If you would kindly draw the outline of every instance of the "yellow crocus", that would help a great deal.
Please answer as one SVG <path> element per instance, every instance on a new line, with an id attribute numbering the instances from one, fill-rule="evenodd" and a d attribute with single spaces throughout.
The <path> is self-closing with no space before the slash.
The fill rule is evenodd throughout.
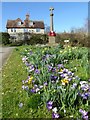
<path id="1" fill-rule="evenodd" d="M 44 50 L 47 50 L 47 48 L 44 48 Z"/>
<path id="2" fill-rule="evenodd" d="M 44 51 L 43 49 L 42 53 L 46 52 Z"/>
<path id="3" fill-rule="evenodd" d="M 33 80 L 33 76 L 31 76 L 28 81 L 28 83 L 29 85 L 32 81 Z"/>
<path id="4" fill-rule="evenodd" d="M 63 51 L 60 51 L 60 53 L 63 53 Z"/>
<path id="5" fill-rule="evenodd" d="M 62 81 L 61 79 L 62 85 L 68 84 L 69 80 L 68 82 L 68 79 L 63 79 Z"/>
<path id="6" fill-rule="evenodd" d="M 60 69 L 60 72 L 64 71 L 62 70 L 64 69 Z"/>

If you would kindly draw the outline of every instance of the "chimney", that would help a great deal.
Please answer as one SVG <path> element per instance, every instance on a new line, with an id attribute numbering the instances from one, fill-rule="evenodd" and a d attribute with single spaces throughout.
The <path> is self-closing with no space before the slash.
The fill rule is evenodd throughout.
<path id="1" fill-rule="evenodd" d="M 29 20 L 29 14 L 26 14 L 26 20 Z"/>

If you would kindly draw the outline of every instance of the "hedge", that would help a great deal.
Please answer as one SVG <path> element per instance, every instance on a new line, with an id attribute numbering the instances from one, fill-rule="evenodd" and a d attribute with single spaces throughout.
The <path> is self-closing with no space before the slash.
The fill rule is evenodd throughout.
<path id="1" fill-rule="evenodd" d="M 0 35 L 0 43 L 6 45 L 10 43 L 10 39 L 9 41 L 10 35 L 9 34 L 5 32 L 1 32 Z"/>

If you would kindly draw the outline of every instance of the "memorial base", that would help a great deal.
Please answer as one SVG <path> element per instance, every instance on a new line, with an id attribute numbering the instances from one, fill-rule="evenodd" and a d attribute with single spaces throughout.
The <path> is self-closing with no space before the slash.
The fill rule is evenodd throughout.
<path id="1" fill-rule="evenodd" d="M 54 36 L 49 36 L 49 44 L 55 44 L 56 42 L 56 37 Z"/>

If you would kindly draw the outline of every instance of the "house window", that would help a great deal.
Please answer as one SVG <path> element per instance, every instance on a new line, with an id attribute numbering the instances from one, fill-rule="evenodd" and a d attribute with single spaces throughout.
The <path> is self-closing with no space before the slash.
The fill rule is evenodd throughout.
<path id="1" fill-rule="evenodd" d="M 37 27 L 36 32 L 40 32 L 40 29 L 38 28 Z"/>
<path id="2" fill-rule="evenodd" d="M 28 32 L 28 29 L 24 28 L 24 32 Z"/>
<path id="3" fill-rule="evenodd" d="M 31 22 L 30 21 L 29 26 L 32 26 L 33 24 L 33 22 Z"/>
<path id="4" fill-rule="evenodd" d="M 21 25 L 21 24 L 20 20 L 17 24 L 20 25 Z"/>
<path id="5" fill-rule="evenodd" d="M 10 36 L 11 39 L 16 39 L 16 36 Z"/>
<path id="6" fill-rule="evenodd" d="M 11 32 L 13 32 L 13 29 L 11 29 Z"/>
<path id="7" fill-rule="evenodd" d="M 32 30 L 32 33 L 34 33 L 34 30 Z"/>
<path id="8" fill-rule="evenodd" d="M 16 32 L 16 29 L 14 29 L 14 32 Z"/>
<path id="9" fill-rule="evenodd" d="M 31 30 L 28 31 L 31 33 Z"/>

